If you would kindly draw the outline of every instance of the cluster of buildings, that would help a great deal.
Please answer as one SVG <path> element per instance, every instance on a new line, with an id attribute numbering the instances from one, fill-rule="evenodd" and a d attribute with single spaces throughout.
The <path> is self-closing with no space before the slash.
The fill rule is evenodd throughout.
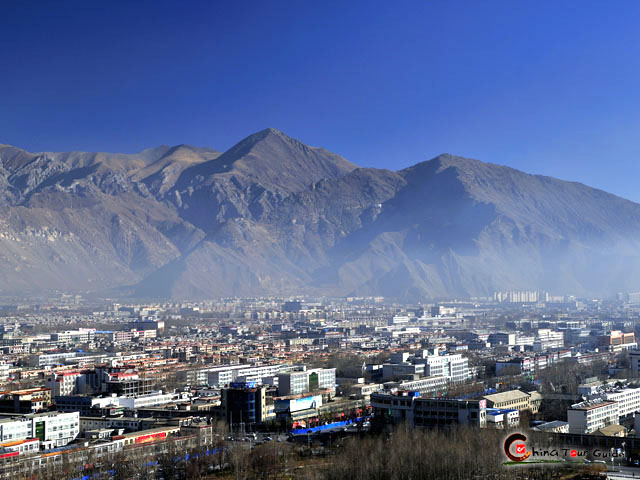
<path id="1" fill-rule="evenodd" d="M 119 304 L 83 306 L 81 299 L 33 308 L 0 309 L 0 348 L 3 354 L 0 369 L 0 456 L 45 458 L 61 447 L 111 452 L 140 444 L 151 445 L 169 438 L 191 438 L 195 429 L 205 429 L 211 437 L 214 424 L 221 422 L 232 436 L 260 430 L 292 431 L 323 426 L 350 419 L 370 417 L 389 426 L 403 423 L 416 427 L 438 427 L 454 424 L 497 429 L 527 428 L 523 422 L 540 415 L 542 403 L 560 399 L 573 401 L 564 418 L 548 418 L 534 427 L 543 432 L 582 434 L 629 434 L 640 407 L 640 389 L 628 382 L 614 387 L 586 382 L 575 392 L 558 385 L 553 395 L 542 390 L 539 374 L 562 363 L 608 366 L 614 376 L 626 369 L 630 375 L 640 374 L 640 356 L 635 339 L 639 310 L 630 303 L 605 304 L 524 291 L 511 291 L 472 301 L 409 306 L 386 303 L 383 298 L 355 297 L 335 299 L 233 298 L 209 302 L 128 306 Z M 628 365 L 623 365 L 620 355 L 628 355 Z"/>

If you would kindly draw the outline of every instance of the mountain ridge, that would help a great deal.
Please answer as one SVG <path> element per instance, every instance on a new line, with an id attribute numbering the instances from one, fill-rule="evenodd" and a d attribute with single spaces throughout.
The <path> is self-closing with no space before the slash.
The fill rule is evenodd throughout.
<path id="1" fill-rule="evenodd" d="M 445 154 L 398 171 L 359 167 L 321 147 L 310 147 L 271 127 L 248 136 L 224 152 L 187 145 L 153 147 L 133 155 L 84 152 L 29 152 L 0 144 L 0 295 L 40 290 L 99 291 L 116 288 L 134 295 L 187 299 L 266 294 L 380 295 L 409 300 L 490 295 L 495 290 L 533 289 L 587 295 L 608 294 L 640 287 L 640 228 L 640 204 L 582 184 L 524 172 L 506 166 Z"/>

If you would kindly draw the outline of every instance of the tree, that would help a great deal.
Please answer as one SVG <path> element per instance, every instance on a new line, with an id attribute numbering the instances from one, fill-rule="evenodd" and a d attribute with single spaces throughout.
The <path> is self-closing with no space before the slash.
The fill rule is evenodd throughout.
<path id="1" fill-rule="evenodd" d="M 249 466 L 251 473 L 251 478 L 266 480 L 277 480 L 285 475 L 285 458 L 279 448 L 274 444 L 265 444 L 257 447 L 253 450 L 250 456 Z"/>
<path id="2" fill-rule="evenodd" d="M 180 461 L 185 455 L 187 453 L 176 448 L 175 439 L 171 438 L 165 442 L 164 441 L 163 450 L 157 457 L 158 465 L 158 469 L 162 472 L 162 476 L 167 480 L 177 480 L 183 478 L 184 471 L 180 464 Z"/>

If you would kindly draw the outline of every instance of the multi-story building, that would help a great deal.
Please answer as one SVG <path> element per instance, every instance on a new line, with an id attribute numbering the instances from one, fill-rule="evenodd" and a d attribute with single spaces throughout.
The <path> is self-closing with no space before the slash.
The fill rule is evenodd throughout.
<path id="1" fill-rule="evenodd" d="M 332 397 L 335 396 L 336 384 L 335 368 L 321 369 L 317 369 L 286 372 L 278 374 L 278 391 L 280 396 L 296 395 L 321 390 L 329 390 Z"/>
<path id="2" fill-rule="evenodd" d="M 71 344 L 90 343 L 94 341 L 95 335 L 95 329 L 89 328 L 80 328 L 82 329 L 71 331 L 57 332 L 51 334 L 51 341 L 61 344 Z"/>
<path id="3" fill-rule="evenodd" d="M 632 372 L 637 376 L 640 372 L 640 350 L 633 350 L 629 352 L 630 361 Z"/>
<path id="4" fill-rule="evenodd" d="M 424 361 L 425 365 L 424 371 L 424 375 L 429 376 L 444 376 L 449 382 L 456 383 L 463 382 L 469 379 L 470 376 L 467 358 L 460 354 L 450 354 L 440 355 L 436 348 L 433 355 L 424 356 L 422 360 L 416 360 L 416 362 Z"/>
<path id="5" fill-rule="evenodd" d="M 398 382 L 388 382 L 384 383 L 384 387 L 386 390 L 407 391 L 412 391 L 419 392 L 421 396 L 425 397 L 436 396 L 446 392 L 448 383 L 446 378 L 441 376 L 436 376 L 434 377 L 425 377 L 417 380 L 413 380 Z"/>
<path id="6" fill-rule="evenodd" d="M 183 401 L 189 398 L 178 393 L 163 393 L 161 390 L 150 394 L 135 396 L 137 397 L 123 397 L 118 399 L 118 402 L 121 407 L 132 409 L 157 406 L 178 401 Z"/>
<path id="7" fill-rule="evenodd" d="M 47 379 L 47 386 L 51 391 L 53 396 L 62 396 L 80 394 L 86 392 L 87 378 L 87 373 L 82 371 L 66 371 L 68 372 L 56 373 L 52 373 Z"/>
<path id="8" fill-rule="evenodd" d="M 482 428 L 486 427 L 486 402 L 483 400 L 468 400 L 433 398 L 421 398 L 417 397 L 414 402 L 414 425 L 418 426 L 429 427 L 445 426 L 453 424 L 462 425 L 467 425 Z"/>
<path id="9" fill-rule="evenodd" d="M 518 427 L 520 422 L 520 411 L 512 409 L 486 408 L 487 418 L 487 427 L 506 430 Z"/>
<path id="10" fill-rule="evenodd" d="M 539 403 L 534 403 L 532 406 L 532 394 L 527 393 L 519 390 L 512 390 L 504 392 L 482 396 L 487 402 L 487 408 L 504 409 L 513 409 L 520 411 L 528 410 L 537 414 Z M 540 395 L 535 392 L 537 394 L 535 398 L 537 399 Z"/>
<path id="11" fill-rule="evenodd" d="M 151 394 L 153 389 L 153 379 L 142 377 L 136 372 L 114 372 L 110 373 L 104 372 L 104 376 L 102 384 L 103 392 L 111 395 L 127 397 L 133 397 Z"/>
<path id="12" fill-rule="evenodd" d="M 435 427 L 455 424 L 476 426 L 482 428 L 486 427 L 486 400 L 469 400 L 438 398 L 421 398 L 418 392 L 380 392 L 371 394 L 371 404 L 377 418 L 387 418 L 394 424 L 405 422 L 409 425 L 424 427 Z"/>
<path id="13" fill-rule="evenodd" d="M 549 329 L 538 329 L 538 331 L 533 344 L 533 350 L 537 352 L 541 352 L 546 351 L 552 349 L 562 348 L 564 345 L 564 333 L 560 331 L 556 331 Z"/>
<path id="14" fill-rule="evenodd" d="M 520 351 L 524 351 L 526 347 L 528 347 L 533 346 L 536 339 L 536 337 L 531 335 L 523 335 L 519 334 L 515 336 L 517 337 L 516 338 L 514 347 L 519 347 Z"/>
<path id="15" fill-rule="evenodd" d="M 0 443 L 0 454 L 19 454 L 17 455 L 33 454 L 37 453 L 40 449 L 40 443 L 39 439 L 31 438 L 33 439 L 27 439 Z"/>
<path id="16" fill-rule="evenodd" d="M 503 302 L 514 303 L 534 303 L 539 301 L 540 297 L 539 292 L 535 291 L 509 291 L 507 292 L 494 292 L 494 300 L 501 303 Z"/>
<path id="17" fill-rule="evenodd" d="M 75 357 L 78 354 L 75 352 L 63 352 L 65 353 L 42 354 L 37 357 L 37 362 L 39 367 L 41 368 L 45 366 L 51 366 L 63 363 L 67 359 Z"/>
<path id="18" fill-rule="evenodd" d="M 79 433 L 79 412 L 73 412 L 67 413 L 59 412 L 41 413 L 7 417 L 0 419 L 0 442 L 20 440 L 31 438 L 35 438 L 39 439 L 43 448 L 49 448 L 62 446 L 66 445 L 75 439 Z"/>
<path id="19" fill-rule="evenodd" d="M 619 352 L 625 350 L 637 349 L 637 345 L 634 333 L 625 333 L 618 330 L 613 330 L 609 334 L 598 337 L 598 343 L 601 349 L 612 352 Z"/>
<path id="20" fill-rule="evenodd" d="M 0 392 L 0 412 L 27 413 L 36 413 L 40 411 L 48 409 L 52 402 L 51 391 L 49 388 L 41 387 L 4 392 Z"/>
<path id="21" fill-rule="evenodd" d="M 0 361 L 0 381 L 5 381 L 8 379 L 10 372 L 10 365 L 4 361 Z"/>
<path id="22" fill-rule="evenodd" d="M 309 392 L 309 374 L 305 371 L 299 371 L 297 372 L 287 372 L 278 374 L 278 387 L 279 395 L 283 396 L 290 395 L 295 395 Z"/>
<path id="23" fill-rule="evenodd" d="M 132 341 L 134 337 L 134 332 L 130 330 L 118 330 L 110 333 L 109 338 L 110 341 L 116 343 L 128 343 Z"/>
<path id="24" fill-rule="evenodd" d="M 614 401 L 618 403 L 618 415 L 620 420 L 627 418 L 633 417 L 634 413 L 640 411 L 640 388 L 626 388 L 609 392 L 603 393 L 603 398 L 608 401 Z"/>
<path id="25" fill-rule="evenodd" d="M 414 364 L 405 362 L 403 363 L 392 363 L 383 365 L 383 379 L 388 379 L 404 377 L 411 376 L 421 376 L 425 374 L 425 364 Z"/>
<path id="26" fill-rule="evenodd" d="M 577 345 L 583 343 L 589 342 L 590 338 L 590 330 L 585 327 L 569 327 L 564 330 L 564 334 L 565 340 L 567 345 Z"/>
<path id="27" fill-rule="evenodd" d="M 258 385 L 254 382 L 245 382 L 247 383 L 232 384 L 230 388 L 226 388 L 222 390 L 222 403 L 227 421 L 232 428 L 240 427 L 240 430 L 247 428 L 251 429 L 251 425 L 264 422 L 267 415 L 266 386 Z"/>
<path id="28" fill-rule="evenodd" d="M 194 384 L 207 384 L 211 386 L 222 387 L 236 381 L 237 377 L 242 377 L 247 381 L 254 381 L 261 383 L 262 379 L 276 375 L 284 369 L 286 365 L 280 364 L 273 364 L 271 365 L 232 365 L 202 370 L 199 371 L 199 375 L 191 381 Z"/>
<path id="29" fill-rule="evenodd" d="M 57 411 L 66 412 L 77 412 L 82 416 L 100 416 L 111 409 L 115 411 L 119 405 L 119 401 L 118 397 L 94 397 L 86 395 L 69 395 L 65 396 L 55 396 L 55 406 Z"/>
<path id="30" fill-rule="evenodd" d="M 490 334 L 488 338 L 488 342 L 494 347 L 503 345 L 504 346 L 516 346 L 516 334 L 514 333 L 497 332 Z"/>
<path id="31" fill-rule="evenodd" d="M 567 418 L 569 425 L 569 433 L 587 434 L 592 433 L 604 427 L 617 424 L 619 420 L 618 407 L 618 403 L 611 401 L 593 400 L 572 405 L 567 411 Z"/>
<path id="32" fill-rule="evenodd" d="M 311 392 L 318 390 L 329 390 L 332 397 L 335 396 L 336 388 L 336 368 L 319 368 L 315 369 L 309 370 L 309 387 Z"/>

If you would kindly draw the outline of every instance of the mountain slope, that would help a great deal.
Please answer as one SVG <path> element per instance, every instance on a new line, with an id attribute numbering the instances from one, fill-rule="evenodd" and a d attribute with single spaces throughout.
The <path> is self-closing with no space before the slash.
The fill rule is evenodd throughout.
<path id="1" fill-rule="evenodd" d="M 358 292 L 384 289 L 384 285 L 392 285 L 406 295 L 461 296 L 486 295 L 497 289 L 538 289 L 585 294 L 610 293 L 631 288 L 639 283 L 640 249 L 640 205 L 580 184 L 527 174 L 510 168 L 444 155 L 400 172 L 408 184 L 388 202 L 374 224 L 368 229 L 366 241 L 347 242 L 341 253 L 334 261 L 335 276 L 345 288 Z M 381 257 L 386 260 L 380 268 Z"/>
<path id="2" fill-rule="evenodd" d="M 232 295 L 280 294 L 379 295 L 407 299 L 465 297 L 491 294 L 495 290 L 541 289 L 560 294 L 601 295 L 640 289 L 640 205 L 580 184 L 525 173 L 506 167 L 446 154 L 397 172 L 358 167 L 324 149 L 307 146 L 272 128 L 251 135 L 223 153 L 191 145 L 161 146 L 132 155 L 78 152 L 33 154 L 10 146 L 0 146 L 0 295 L 48 290 L 84 291 L 129 286 L 136 295 L 181 298 L 208 298 Z"/>
<path id="3" fill-rule="evenodd" d="M 171 206 L 158 201 L 143 182 L 136 180 L 135 176 L 166 156 L 172 148 L 164 146 L 131 155 L 81 152 L 53 153 L 29 153 L 14 147 L 2 146 L 0 150 L 0 284 L 0 293 L 20 294 L 51 290 L 96 290 L 116 285 L 135 283 L 203 238 L 204 234 L 180 218 Z"/>
<path id="4" fill-rule="evenodd" d="M 182 173 L 175 187 L 166 195 L 181 212 L 181 216 L 209 233 L 215 232 L 226 221 L 238 218 L 258 220 L 276 208 L 279 203 L 290 194 L 303 190 L 323 178 L 339 178 L 357 167 L 341 157 L 320 148 L 310 147 L 274 129 L 270 128 L 249 136 L 215 159 L 189 168 Z"/>

